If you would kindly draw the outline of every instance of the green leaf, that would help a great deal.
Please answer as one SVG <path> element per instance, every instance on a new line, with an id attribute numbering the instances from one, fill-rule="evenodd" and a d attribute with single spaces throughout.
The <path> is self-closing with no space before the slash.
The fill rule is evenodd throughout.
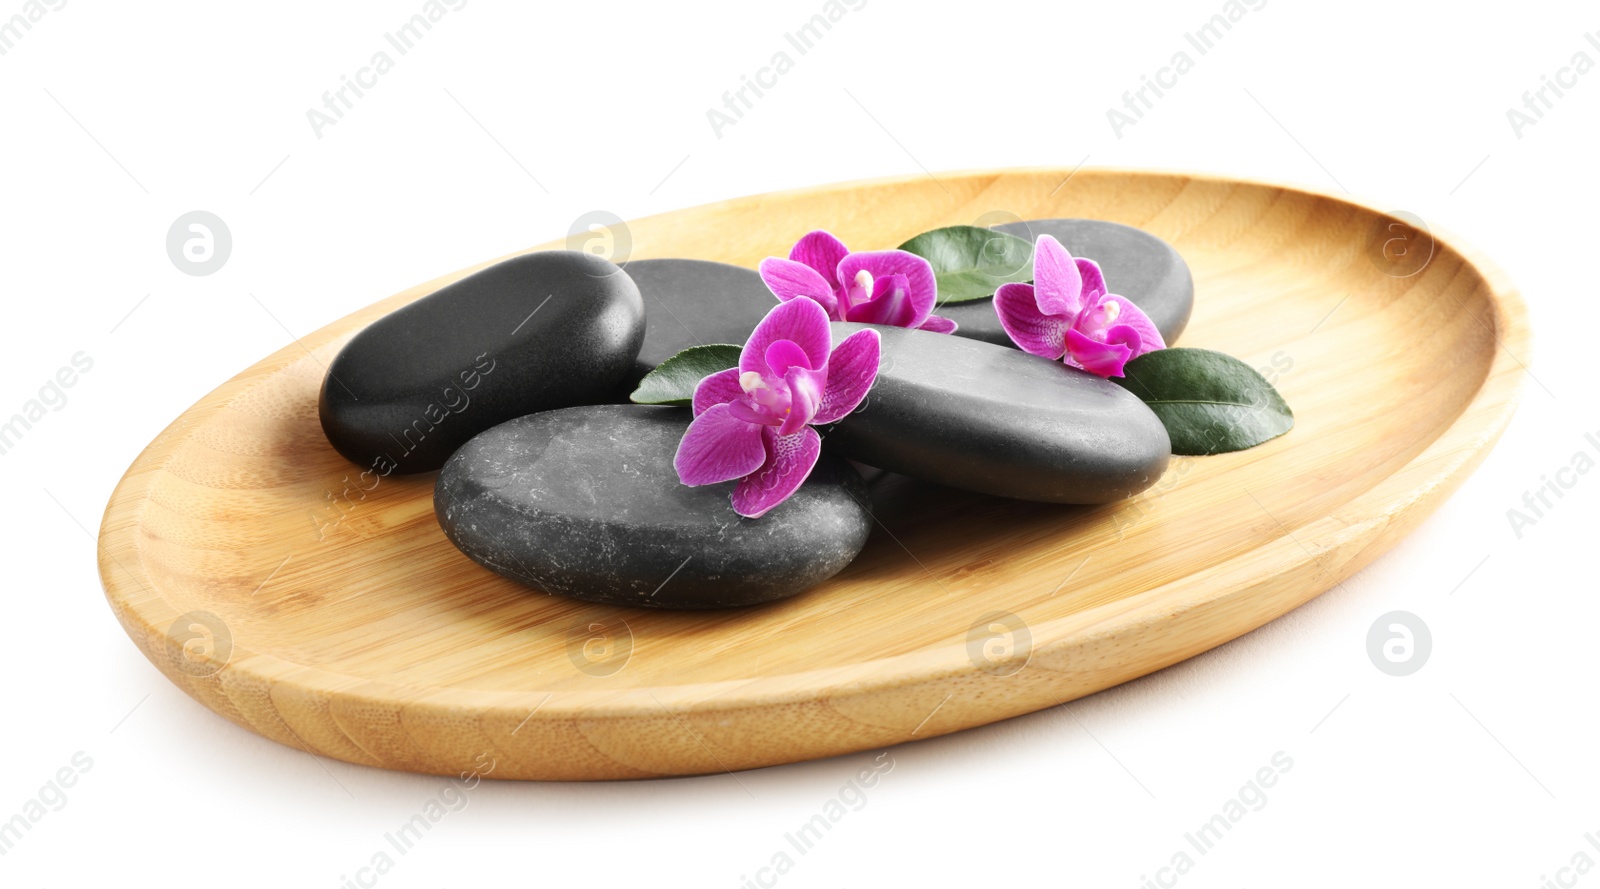
<path id="1" fill-rule="evenodd" d="M 938 305 L 961 303 L 992 297 L 1000 285 L 1009 282 L 1026 282 L 1033 278 L 1032 245 L 1023 238 L 988 228 L 963 225 L 932 230 L 910 239 L 898 248 L 926 258 L 933 268 L 938 288 Z"/>
<path id="2" fill-rule="evenodd" d="M 1286 433 L 1294 424 L 1293 414 L 1283 398 L 1261 374 L 1236 358 L 1210 350 L 1194 348 L 1168 348 L 1146 353 L 1127 363 L 1124 377 L 1112 380 L 1140 397 L 1166 425 L 1175 455 L 1201 456 L 1245 450 Z"/>
<path id="3" fill-rule="evenodd" d="M 659 365 L 644 377 L 631 396 L 632 402 L 640 404 L 687 406 L 691 404 L 694 391 L 701 380 L 710 375 L 738 365 L 742 347 L 728 344 L 713 344 L 692 347 L 684 350 Z"/>

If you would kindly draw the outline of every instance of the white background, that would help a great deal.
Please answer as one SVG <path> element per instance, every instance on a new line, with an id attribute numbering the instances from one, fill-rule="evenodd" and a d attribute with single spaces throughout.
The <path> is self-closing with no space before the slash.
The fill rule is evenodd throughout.
<path id="1" fill-rule="evenodd" d="M 1251 11 L 1137 124 L 1116 137 L 1105 115 L 1224 4 L 936 4 L 873 0 L 850 12 L 736 125 L 715 136 L 705 113 L 770 58 L 822 2 L 468 4 L 450 13 L 335 125 L 315 135 L 305 113 L 378 50 L 421 0 L 376 4 L 71 3 L 47 13 L 0 58 L 0 219 L 5 325 L 0 413 L 9 416 L 80 350 L 94 366 L 0 463 L 5 549 L 0 820 L 17 813 L 80 750 L 94 765 L 0 861 L 0 884 L 343 885 L 446 781 L 315 759 L 231 725 L 179 692 L 138 654 L 103 603 L 91 534 L 122 470 L 168 421 L 229 376 L 308 331 L 414 283 L 563 234 L 578 215 L 598 208 L 628 218 L 740 195 L 869 176 L 1022 165 L 1112 165 L 1211 171 L 1307 184 L 1415 214 L 1478 245 L 1508 270 L 1531 303 L 1537 348 L 1522 408 L 1497 450 L 1433 518 L 1367 571 L 1267 628 L 1174 668 L 1061 708 L 891 750 L 895 768 L 778 884 L 835 887 L 879 884 L 1141 886 L 1279 750 L 1294 762 L 1267 798 L 1177 882 L 1182 886 L 1299 885 L 1600 885 L 1600 873 L 1560 872 L 1600 829 L 1600 770 L 1595 755 L 1594 551 L 1600 472 L 1587 475 L 1519 539 L 1506 514 L 1600 433 L 1591 381 L 1596 310 L 1594 159 L 1600 71 L 1587 74 L 1518 138 L 1506 111 L 1573 59 L 1600 22 L 1591 5 L 1522 3 L 1492 15 L 1441 2 L 1267 3 Z M 740 886 L 876 752 L 731 776 L 590 785 L 485 783 L 379 881 L 384 886 L 617 884 Z M 1399 679 L 1377 671 L 1364 650 L 1369 625 L 1395 608 L 1417 613 L 1432 629 L 1433 655 L 1419 673 Z M 229 263 L 209 278 L 180 274 L 164 251 L 168 225 L 194 208 L 219 214 L 235 240 Z"/>

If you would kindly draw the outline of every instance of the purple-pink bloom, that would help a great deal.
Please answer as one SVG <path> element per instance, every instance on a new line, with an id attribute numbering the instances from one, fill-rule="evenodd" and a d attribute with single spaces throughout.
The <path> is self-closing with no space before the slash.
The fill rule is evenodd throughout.
<path id="1" fill-rule="evenodd" d="M 743 348 L 739 366 L 707 376 L 697 385 L 692 404 L 694 417 L 673 460 L 681 482 L 692 487 L 740 479 L 730 498 L 736 513 L 757 519 L 792 495 L 808 477 L 820 454 L 821 438 L 812 425 L 836 422 L 857 408 L 877 378 L 881 342 L 875 330 L 857 331 L 832 348 L 828 315 L 820 304 L 803 298 L 778 304 L 758 325 Z"/>
<path id="2" fill-rule="evenodd" d="M 931 265 L 924 258 L 902 250 L 853 253 L 828 231 L 819 230 L 808 233 L 795 244 L 788 259 L 769 257 L 759 265 L 760 276 L 780 301 L 786 302 L 801 296 L 822 305 L 830 319 L 920 329 L 938 333 L 953 333 L 957 328 L 955 321 L 931 314 L 937 298 L 937 285 Z"/>
<path id="3" fill-rule="evenodd" d="M 1034 283 L 1005 283 L 996 292 L 994 302 L 1000 323 L 1012 340 L 1024 351 L 1064 363 L 1103 377 L 1122 376 L 1127 362 L 1139 355 L 1167 347 L 1157 327 L 1138 306 L 1121 296 L 1108 293 L 1100 267 L 1090 259 L 1074 259 L 1054 237 L 1041 234 L 1035 246 Z"/>

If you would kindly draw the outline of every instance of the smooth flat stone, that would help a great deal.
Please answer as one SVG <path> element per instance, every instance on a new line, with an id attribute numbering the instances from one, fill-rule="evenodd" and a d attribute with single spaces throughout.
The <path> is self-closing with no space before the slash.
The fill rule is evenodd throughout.
<path id="1" fill-rule="evenodd" d="M 688 259 L 631 260 L 624 269 L 637 285 L 645 303 L 646 331 L 633 371 L 625 381 L 628 395 L 644 375 L 682 350 L 693 346 L 720 343 L 743 345 L 758 323 L 779 303 L 754 270 L 721 263 Z"/>
<path id="2" fill-rule="evenodd" d="M 577 251 L 542 251 L 515 257 L 478 272 L 378 319 L 350 340 L 331 363 L 321 391 L 319 414 L 328 441 L 348 460 L 381 474 L 432 471 L 475 434 L 512 418 L 537 411 L 606 401 L 624 374 L 630 371 L 644 335 L 644 307 L 637 287 L 621 269 L 600 257 Z"/>
<path id="3" fill-rule="evenodd" d="M 899 328 L 879 327 L 883 354 L 879 375 L 863 407 L 823 434 L 827 451 L 890 471 L 967 490 L 1023 500 L 1084 504 L 1106 503 L 1132 496 L 1155 482 L 1165 470 L 1171 453 L 1169 436 L 1158 417 L 1136 396 L 1108 380 L 1020 351 L 960 337 Z M 867 325 L 833 322 L 834 343 Z"/>
<path id="4" fill-rule="evenodd" d="M 1045 219 L 999 225 L 996 229 L 1033 241 L 1045 233 L 1058 239 L 1073 256 L 1092 259 L 1102 267 L 1109 290 L 1134 302 L 1152 319 L 1168 345 L 1173 345 L 1186 326 L 1192 310 L 1194 291 L 1190 270 L 1180 254 L 1162 239 L 1140 229 L 1107 221 L 1086 219 Z M 1015 348 L 999 322 L 992 300 L 988 299 L 936 308 L 936 313 L 957 321 L 957 335 Z"/>
<path id="5" fill-rule="evenodd" d="M 759 519 L 745 519 L 734 512 L 728 499 L 735 482 L 690 488 L 679 482 L 671 461 L 692 415 L 684 408 L 608 405 L 545 412 L 516 419 L 480 434 L 457 452 L 441 471 L 435 490 L 435 513 L 448 538 L 474 561 L 505 576 L 554 593 L 603 603 L 684 609 L 750 605 L 794 595 L 840 572 L 862 549 L 872 528 L 868 491 L 859 474 L 844 461 L 825 454 L 797 493 Z"/>

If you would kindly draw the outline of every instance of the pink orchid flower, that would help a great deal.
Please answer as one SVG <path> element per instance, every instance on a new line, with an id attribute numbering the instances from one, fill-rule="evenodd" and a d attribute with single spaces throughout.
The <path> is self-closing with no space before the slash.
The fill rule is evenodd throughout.
<path id="1" fill-rule="evenodd" d="M 744 517 L 759 518 L 793 494 L 808 477 L 820 455 L 821 437 L 811 425 L 833 423 L 857 408 L 877 378 L 881 346 L 878 332 L 868 329 L 851 334 L 832 349 L 828 315 L 820 304 L 803 298 L 778 304 L 758 325 L 743 348 L 738 367 L 712 374 L 699 382 L 692 400 L 693 419 L 673 460 L 681 482 L 692 487 L 740 479 L 731 496 L 734 510 Z"/>
<path id="2" fill-rule="evenodd" d="M 821 304 L 830 319 L 951 333 L 957 329 L 955 321 L 931 314 L 937 298 L 937 285 L 931 265 L 924 258 L 902 250 L 851 253 L 845 245 L 826 230 L 808 232 L 792 249 L 788 259 L 769 257 L 759 265 L 760 276 L 781 302 L 803 297 Z"/>
<path id="3" fill-rule="evenodd" d="M 1035 245 L 1035 283 L 1005 283 L 996 292 L 994 302 L 1002 327 L 1022 350 L 1076 367 L 1102 377 L 1122 376 L 1127 362 L 1139 355 L 1166 347 L 1158 328 L 1138 306 L 1121 296 L 1108 293 L 1100 267 L 1090 259 L 1074 259 L 1055 238 L 1042 234 Z"/>

